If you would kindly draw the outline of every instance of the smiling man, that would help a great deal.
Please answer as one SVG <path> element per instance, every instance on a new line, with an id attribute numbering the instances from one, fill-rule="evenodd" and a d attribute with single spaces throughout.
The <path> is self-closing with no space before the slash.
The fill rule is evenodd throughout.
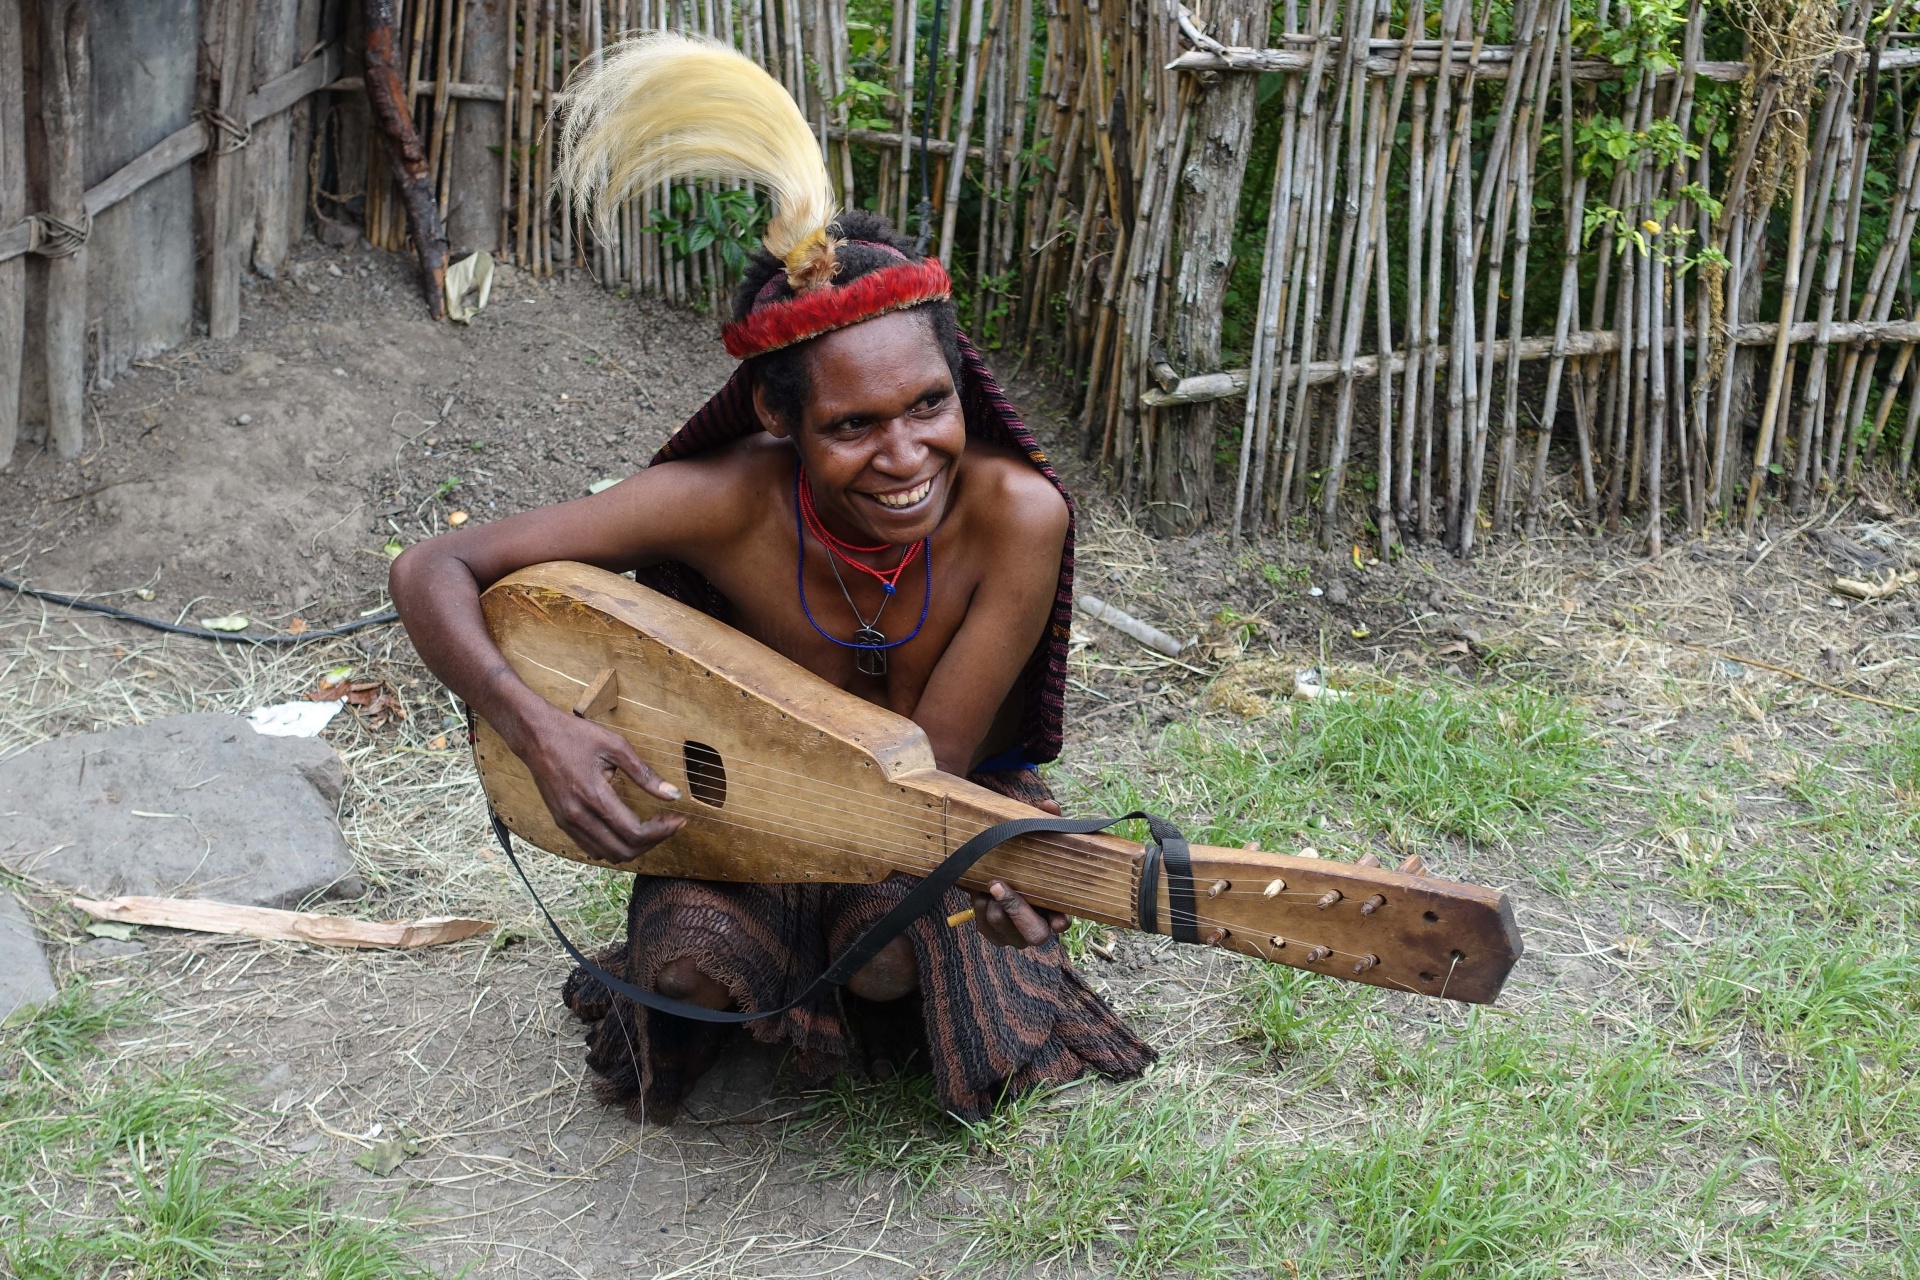
<path id="1" fill-rule="evenodd" d="M 738 291 L 723 341 L 743 365 L 639 475 L 598 495 L 428 540 L 394 562 L 391 593 L 422 657 L 528 764 L 555 819 L 581 846 L 626 862 L 673 834 L 684 818 L 638 819 L 612 790 L 616 771 L 666 799 L 676 796 L 623 736 L 550 706 L 517 678 L 486 634 L 478 593 L 510 572 L 541 561 L 574 560 L 621 572 L 711 613 L 827 680 L 919 723 L 941 767 L 1058 814 L 1032 765 L 1057 756 L 1071 580 L 1072 507 L 1045 457 L 956 326 L 948 275 L 870 213 L 832 214 L 832 191 L 814 139 L 786 93 L 752 63 L 717 44 L 656 35 L 620 47 L 575 91 L 566 174 L 605 208 L 629 191 L 684 173 L 750 178 L 775 193 L 778 209 Z M 857 1044 L 871 1067 L 923 1055 L 947 1110 L 977 1118 L 1005 1096 L 1093 1071 L 1136 1074 L 1153 1056 L 1071 969 L 1056 938 L 1068 921 L 1039 914 L 1008 884 L 974 898 L 975 921 L 957 928 L 930 914 L 890 943 L 849 982 L 845 992 L 748 1025 L 760 1039 L 787 1041 L 802 1074 L 817 1079 L 842 1066 Z M 738 885 L 639 876 L 629 909 L 627 938 L 600 962 L 623 979 L 707 1008 L 778 1009 L 911 887 L 905 876 L 874 886 Z M 718 1051 L 725 1031 L 637 1006 L 576 970 L 562 998 L 590 1023 L 588 1062 L 636 1118 L 669 1119 Z"/>

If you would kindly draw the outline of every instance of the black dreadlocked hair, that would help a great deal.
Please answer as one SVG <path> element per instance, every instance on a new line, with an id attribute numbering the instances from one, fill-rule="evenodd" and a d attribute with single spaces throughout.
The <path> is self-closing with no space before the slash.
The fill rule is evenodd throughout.
<path id="1" fill-rule="evenodd" d="M 899 235 L 886 218 L 866 210 L 852 210 L 841 213 L 828 228 L 829 234 L 845 242 L 837 248 L 835 283 L 842 284 L 898 262 L 896 257 L 869 246 L 880 243 L 895 249 L 912 263 L 922 260 L 911 239 Z M 810 386 L 805 352 L 811 339 L 758 356 L 749 362 L 770 406 L 790 428 L 798 428 Z M 924 319 L 938 343 L 958 388 L 962 375 L 957 314 L 951 301 L 926 302 L 908 310 Z M 784 269 L 782 261 L 761 248 L 753 254 L 734 296 L 733 320 L 744 321 L 767 282 Z M 784 284 L 775 296 L 784 299 L 794 296 Z"/>

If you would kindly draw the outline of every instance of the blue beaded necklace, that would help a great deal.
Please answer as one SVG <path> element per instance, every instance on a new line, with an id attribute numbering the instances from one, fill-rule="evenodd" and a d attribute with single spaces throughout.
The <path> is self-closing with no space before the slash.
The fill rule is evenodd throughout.
<path id="1" fill-rule="evenodd" d="M 859 626 L 852 641 L 842 640 L 824 630 L 813 616 L 807 600 L 804 580 L 806 531 L 802 516 L 801 497 L 802 470 L 796 458 L 794 500 L 798 553 L 796 578 L 799 602 L 809 622 L 820 636 L 841 647 L 857 650 L 856 666 L 864 675 L 885 676 L 888 670 L 887 651 L 910 642 L 923 630 L 929 609 L 932 589 L 930 536 L 921 545 L 925 585 L 921 614 L 912 632 L 899 640 L 889 641 L 878 628 L 880 617 L 895 591 L 893 583 L 882 580 L 884 597 L 880 608 L 870 622 L 861 616 L 832 560 L 832 550 L 828 548 L 829 562 Z"/>

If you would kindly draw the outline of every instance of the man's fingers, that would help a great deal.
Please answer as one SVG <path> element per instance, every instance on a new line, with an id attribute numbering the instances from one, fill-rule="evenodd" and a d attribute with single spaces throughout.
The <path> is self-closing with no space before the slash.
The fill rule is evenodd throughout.
<path id="1" fill-rule="evenodd" d="M 679 788 L 661 778 L 637 753 L 625 739 L 608 731 L 607 754 L 611 761 L 645 791 L 659 799 L 670 801 L 678 801 L 682 794 Z"/>
<path id="2" fill-rule="evenodd" d="M 571 824 L 569 833 L 583 846 L 611 862 L 626 863 L 642 855 L 683 826 L 686 819 L 680 815 L 660 815 L 642 822 L 635 821 L 631 830 L 616 831 L 597 815 L 589 811 L 583 813 Z"/>
<path id="3" fill-rule="evenodd" d="M 612 862 L 624 862 L 631 856 L 625 852 L 623 842 L 596 814 L 583 807 L 561 823 L 568 834 L 587 851 Z"/>
<path id="4" fill-rule="evenodd" d="M 1036 910 L 1021 897 L 996 881 L 989 890 L 1008 922 L 1028 946 L 1036 946 L 1045 943 L 1052 935 L 1052 931 Z"/>
<path id="5" fill-rule="evenodd" d="M 606 779 L 602 777 L 596 779 L 588 798 L 588 807 L 615 838 L 625 844 L 639 838 L 644 823 L 620 798 Z"/>

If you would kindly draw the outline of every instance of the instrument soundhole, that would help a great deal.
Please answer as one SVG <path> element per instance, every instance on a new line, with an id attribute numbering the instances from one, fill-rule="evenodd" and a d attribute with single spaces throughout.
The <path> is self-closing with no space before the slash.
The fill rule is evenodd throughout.
<path id="1" fill-rule="evenodd" d="M 690 791 L 695 799 L 714 808 L 722 808 L 726 799 L 727 782 L 724 764 L 718 751 L 708 744 L 690 740 L 683 743 L 683 758 Z"/>

